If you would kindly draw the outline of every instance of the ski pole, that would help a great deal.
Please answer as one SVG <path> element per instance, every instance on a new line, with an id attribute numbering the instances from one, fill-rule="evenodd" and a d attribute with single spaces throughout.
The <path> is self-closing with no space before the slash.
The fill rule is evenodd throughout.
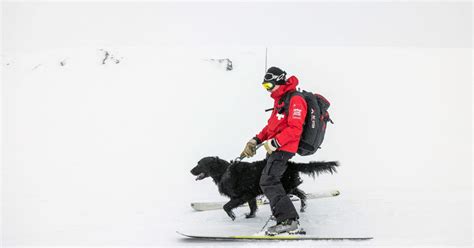
<path id="1" fill-rule="evenodd" d="M 261 228 L 260 232 L 262 232 L 268 224 L 272 218 L 273 216 L 274 215 L 270 215 L 270 216 L 263 227 Z"/>

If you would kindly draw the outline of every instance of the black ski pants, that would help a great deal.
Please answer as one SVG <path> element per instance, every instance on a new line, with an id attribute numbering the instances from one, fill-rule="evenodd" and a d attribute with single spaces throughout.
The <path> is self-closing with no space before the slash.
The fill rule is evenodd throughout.
<path id="1" fill-rule="evenodd" d="M 282 175 L 283 175 L 287 168 L 287 161 L 295 155 L 293 153 L 282 151 L 276 151 L 269 155 L 267 153 L 267 163 L 263 170 L 260 180 L 260 186 L 264 194 L 269 200 L 272 213 L 278 223 L 287 219 L 295 219 L 299 218 L 296 210 L 292 202 L 286 192 L 281 182 Z"/>

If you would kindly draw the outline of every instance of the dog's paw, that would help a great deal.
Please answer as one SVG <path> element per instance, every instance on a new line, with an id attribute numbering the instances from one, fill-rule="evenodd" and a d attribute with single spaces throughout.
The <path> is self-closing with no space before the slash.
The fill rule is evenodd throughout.
<path id="1" fill-rule="evenodd" d="M 255 213 L 246 213 L 245 216 L 247 218 L 252 218 L 256 217 Z"/>
<path id="2" fill-rule="evenodd" d="M 302 204 L 300 208 L 300 212 L 305 212 L 306 208 L 306 204 Z"/>
<path id="3" fill-rule="evenodd" d="M 234 213 L 232 212 L 234 211 L 229 210 L 231 211 L 226 211 L 227 215 L 233 220 L 231 221 L 234 221 L 236 217 Z"/>

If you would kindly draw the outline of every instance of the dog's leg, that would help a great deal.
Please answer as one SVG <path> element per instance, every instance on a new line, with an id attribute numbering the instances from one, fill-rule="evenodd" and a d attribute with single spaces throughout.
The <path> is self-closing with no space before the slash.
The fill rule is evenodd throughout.
<path id="1" fill-rule="evenodd" d="M 224 210 L 227 214 L 232 220 L 235 220 L 235 215 L 232 210 L 240 205 L 244 203 L 244 201 L 240 198 L 231 198 L 231 200 L 224 205 L 223 208 Z"/>
<path id="2" fill-rule="evenodd" d="M 246 214 L 246 218 L 254 218 L 255 216 L 256 211 L 257 209 L 257 205 L 256 200 L 257 199 L 253 198 L 252 199 L 248 201 L 248 202 L 250 209 L 250 213 Z"/>
<path id="3" fill-rule="evenodd" d="M 306 195 L 304 191 L 298 188 L 294 188 L 296 189 L 293 192 L 293 194 L 299 198 L 301 203 L 300 212 L 305 212 L 306 206 Z"/>

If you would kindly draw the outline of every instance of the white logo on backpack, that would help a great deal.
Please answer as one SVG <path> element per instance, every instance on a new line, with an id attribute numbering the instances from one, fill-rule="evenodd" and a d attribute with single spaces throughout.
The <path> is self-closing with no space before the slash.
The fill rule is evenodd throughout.
<path id="1" fill-rule="evenodd" d="M 311 108 L 311 128 L 313 128 L 313 130 L 316 126 L 316 119 L 315 110 Z"/>

